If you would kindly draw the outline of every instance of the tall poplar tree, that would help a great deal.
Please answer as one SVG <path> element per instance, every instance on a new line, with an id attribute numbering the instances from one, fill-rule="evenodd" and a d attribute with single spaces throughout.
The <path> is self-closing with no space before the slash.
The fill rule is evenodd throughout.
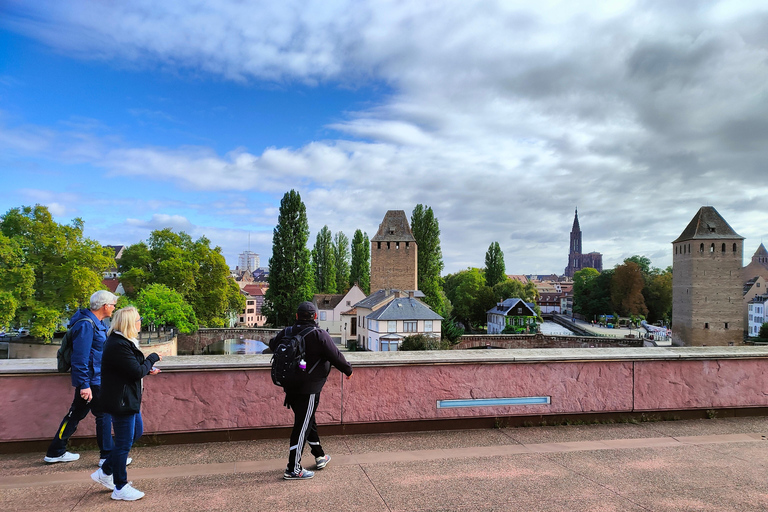
<path id="1" fill-rule="evenodd" d="M 336 293 L 336 276 L 335 253 L 333 245 L 333 239 L 331 231 L 326 224 L 318 233 L 314 247 L 311 253 L 316 292 L 330 294 Z"/>
<path id="2" fill-rule="evenodd" d="M 485 256 L 485 276 L 487 286 L 492 287 L 498 283 L 505 281 L 507 278 L 505 268 L 504 256 L 498 242 L 493 242 L 489 247 Z"/>
<path id="3" fill-rule="evenodd" d="M 343 294 L 350 288 L 349 284 L 350 266 L 350 244 L 347 236 L 340 231 L 335 234 L 333 246 L 334 250 L 334 261 L 336 272 L 336 293 Z"/>
<path id="4" fill-rule="evenodd" d="M 445 315 L 445 298 L 442 292 L 442 282 L 441 273 L 444 267 L 440 242 L 440 230 L 438 221 L 431 207 L 426 207 L 419 203 L 413 210 L 411 220 L 411 227 L 417 246 L 417 286 L 425 295 L 424 301 L 438 314 Z"/>
<path id="5" fill-rule="evenodd" d="M 367 234 L 358 229 L 353 236 L 351 254 L 351 266 L 349 280 L 350 285 L 357 284 L 367 296 L 370 292 L 370 241 Z"/>
<path id="6" fill-rule="evenodd" d="M 275 326 L 292 325 L 296 310 L 301 302 L 312 299 L 313 277 L 310 261 L 310 252 L 307 247 L 309 231 L 306 208 L 298 192 L 292 189 L 285 194 L 281 202 L 277 224 L 273 232 L 273 241 L 272 256 L 269 261 L 269 288 L 265 294 L 264 311 L 269 323 Z"/>

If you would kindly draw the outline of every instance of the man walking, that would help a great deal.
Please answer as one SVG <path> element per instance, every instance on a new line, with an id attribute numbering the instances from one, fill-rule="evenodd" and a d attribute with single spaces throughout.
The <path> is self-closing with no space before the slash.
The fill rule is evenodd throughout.
<path id="1" fill-rule="evenodd" d="M 318 470 L 323 469 L 331 459 L 330 455 L 325 454 L 320 442 L 315 419 L 315 415 L 319 402 L 320 394 L 329 374 L 331 364 L 350 378 L 352 374 L 352 367 L 340 352 L 327 332 L 318 328 L 316 322 L 317 312 L 313 302 L 303 302 L 298 307 L 295 325 L 285 329 L 269 342 L 269 347 L 274 352 L 284 338 L 298 334 L 303 331 L 309 331 L 304 335 L 305 345 L 307 377 L 297 388 L 290 389 L 286 388 L 286 406 L 293 410 L 295 418 L 290 440 L 289 457 L 288 464 L 283 477 L 288 480 L 299 479 L 308 479 L 314 477 L 314 472 L 301 467 L 301 457 L 305 443 L 308 442 Z"/>
<path id="2" fill-rule="evenodd" d="M 47 451 L 44 461 L 49 463 L 77 461 L 81 455 L 66 451 L 67 443 L 76 430 L 79 423 L 91 411 L 96 421 L 96 435 L 101 459 L 106 458 L 109 450 L 104 448 L 104 418 L 98 402 L 101 380 L 101 360 L 107 329 L 102 320 L 112 316 L 118 298 L 107 290 L 100 290 L 91 295 L 89 309 L 80 309 L 71 318 L 69 326 L 73 349 L 71 361 L 71 383 L 75 389 L 73 402 L 67 414 L 62 421 Z"/>

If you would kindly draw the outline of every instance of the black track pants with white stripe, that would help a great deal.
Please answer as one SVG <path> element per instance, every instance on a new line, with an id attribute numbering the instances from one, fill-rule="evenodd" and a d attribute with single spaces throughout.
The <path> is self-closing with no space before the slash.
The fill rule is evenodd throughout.
<path id="1" fill-rule="evenodd" d="M 287 470 L 293 473 L 301 472 L 301 456 L 305 443 L 309 443 L 311 452 L 314 457 L 320 457 L 326 455 L 320 443 L 315 420 L 315 414 L 319 403 L 320 393 L 305 395 L 287 395 L 287 401 L 294 413 L 295 418 L 290 440 L 289 460 Z"/>

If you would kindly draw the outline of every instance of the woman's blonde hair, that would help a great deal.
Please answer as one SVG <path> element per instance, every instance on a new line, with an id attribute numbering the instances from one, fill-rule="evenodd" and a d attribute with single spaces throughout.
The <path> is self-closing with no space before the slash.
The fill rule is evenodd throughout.
<path id="1" fill-rule="evenodd" d="M 126 338 L 133 339 L 137 338 L 138 334 L 136 323 L 140 318 L 140 316 L 136 308 L 132 306 L 128 306 L 114 312 L 111 321 L 111 326 L 109 330 L 110 335 L 113 331 L 117 331 L 124 335 Z"/>

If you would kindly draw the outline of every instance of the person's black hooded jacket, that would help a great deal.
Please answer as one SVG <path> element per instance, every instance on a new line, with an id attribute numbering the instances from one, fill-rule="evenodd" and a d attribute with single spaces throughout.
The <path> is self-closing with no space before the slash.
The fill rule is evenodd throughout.
<path id="1" fill-rule="evenodd" d="M 307 372 L 314 367 L 305 383 L 299 389 L 287 389 L 286 392 L 300 394 L 315 394 L 321 391 L 328 377 L 332 365 L 347 376 L 352 375 L 352 367 L 339 350 L 327 332 L 319 328 L 313 320 L 297 320 L 296 324 L 283 330 L 269 342 L 269 348 L 273 353 L 283 338 L 299 332 L 311 326 L 316 328 L 305 336 L 305 348 Z"/>

